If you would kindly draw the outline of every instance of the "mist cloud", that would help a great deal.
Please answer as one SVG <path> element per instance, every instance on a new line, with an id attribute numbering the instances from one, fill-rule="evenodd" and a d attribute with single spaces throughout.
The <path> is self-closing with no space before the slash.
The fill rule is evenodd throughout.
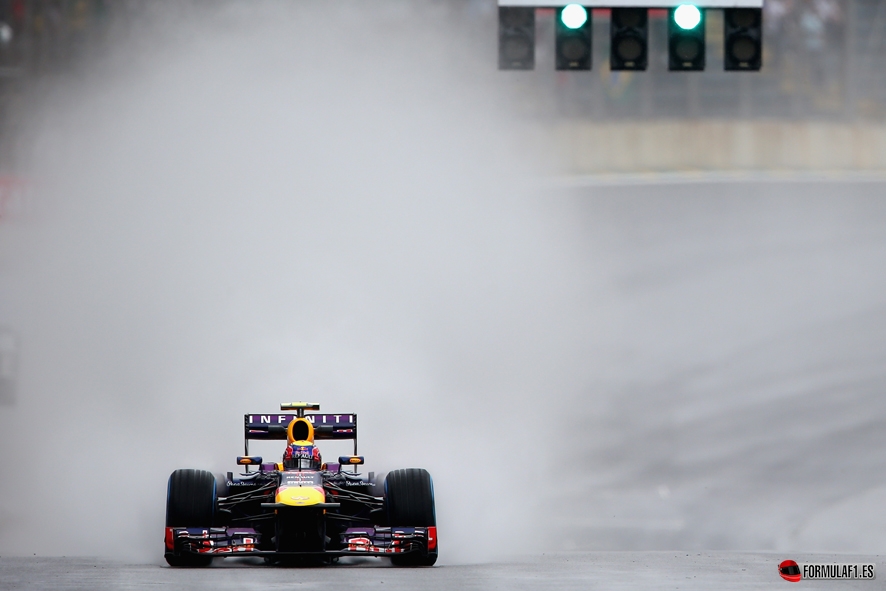
<path id="1" fill-rule="evenodd" d="M 494 545 L 474 534 L 477 527 L 496 532 L 498 551 L 507 551 L 501 532 L 527 524 L 526 507 L 540 490 L 501 496 L 508 483 L 484 477 L 485 470 L 514 458 L 517 464 L 542 466 L 544 447 L 520 442 L 546 440 L 547 426 L 533 423 L 530 413 L 564 362 L 563 338 L 576 329 L 566 308 L 581 282 L 571 270 L 558 212 L 532 194 L 539 156 L 526 153 L 525 131 L 512 116 L 492 71 L 439 4 L 234 3 L 193 14 L 159 13 L 80 79 L 60 82 L 32 120 L 32 175 L 39 183 L 40 213 L 10 246 L 21 254 L 11 276 L 11 314 L 24 337 L 20 404 L 2 417 L 5 443 L 35 461 L 22 465 L 6 457 L 2 466 L 33 486 L 4 488 L 0 552 L 107 555 L 135 560 L 158 560 L 166 476 L 177 467 L 200 467 L 226 472 L 241 449 L 241 414 L 273 410 L 281 400 L 317 399 L 325 410 L 359 413 L 368 470 L 426 466 L 435 477 L 446 562 L 491 557 Z M 436 30 L 417 26 L 430 18 L 441 24 Z"/>

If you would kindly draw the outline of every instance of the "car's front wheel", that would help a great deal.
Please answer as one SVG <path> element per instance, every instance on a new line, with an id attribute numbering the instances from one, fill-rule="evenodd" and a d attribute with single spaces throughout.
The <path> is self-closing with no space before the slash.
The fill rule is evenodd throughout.
<path id="1" fill-rule="evenodd" d="M 217 498 L 216 479 L 210 472 L 191 469 L 181 469 L 173 472 L 168 481 L 166 517 L 166 527 L 212 528 L 216 512 Z M 177 554 L 167 547 L 165 555 L 166 561 L 170 566 L 183 567 L 196 567 L 209 566 L 212 560 L 212 556 L 187 553 Z"/>
<path id="2" fill-rule="evenodd" d="M 423 469 L 403 469 L 389 472 L 385 479 L 385 505 L 389 524 L 393 527 L 399 526 L 410 527 L 436 527 L 436 520 L 433 482 L 429 473 Z M 392 556 L 391 561 L 395 566 L 432 566 L 437 561 L 438 550 L 436 543 L 434 548 L 428 551 L 427 555 L 420 553 L 411 553 L 400 556 Z"/>

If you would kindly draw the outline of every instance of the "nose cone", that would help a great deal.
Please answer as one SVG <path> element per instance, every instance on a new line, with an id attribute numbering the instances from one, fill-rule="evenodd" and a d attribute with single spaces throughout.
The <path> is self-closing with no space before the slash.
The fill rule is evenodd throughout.
<path id="1" fill-rule="evenodd" d="M 281 504 L 298 507 L 301 506 L 310 506 L 325 502 L 325 494 L 322 488 L 314 487 L 281 487 L 277 489 L 275 501 Z"/>

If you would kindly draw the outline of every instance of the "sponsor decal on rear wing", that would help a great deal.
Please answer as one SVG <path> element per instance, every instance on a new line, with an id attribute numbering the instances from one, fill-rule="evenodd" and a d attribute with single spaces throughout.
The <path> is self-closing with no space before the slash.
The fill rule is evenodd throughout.
<path id="1" fill-rule="evenodd" d="M 247 440 L 287 440 L 286 429 L 291 421 L 298 418 L 298 414 L 246 414 L 244 418 L 244 435 Z M 317 413 L 315 414 L 305 414 L 305 418 L 313 424 L 315 440 L 339 439 L 348 440 L 357 438 L 357 414 L 323 414 Z"/>

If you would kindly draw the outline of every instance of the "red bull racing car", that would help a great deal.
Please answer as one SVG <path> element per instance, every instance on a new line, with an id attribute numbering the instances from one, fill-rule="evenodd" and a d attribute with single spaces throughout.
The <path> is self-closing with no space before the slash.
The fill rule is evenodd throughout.
<path id="1" fill-rule="evenodd" d="M 229 472 L 226 478 L 217 478 L 208 471 L 185 469 L 174 471 L 168 480 L 165 540 L 165 558 L 170 565 L 187 567 L 208 566 L 215 557 L 259 556 L 269 563 L 330 563 L 343 556 L 388 556 L 396 566 L 431 566 L 437 561 L 438 549 L 433 483 L 429 473 L 422 469 L 395 470 L 378 479 L 355 472 L 365 459 L 357 454 L 357 416 L 353 414 L 320 414 L 317 403 L 296 402 L 281 404 L 282 414 L 262 415 L 249 414 L 244 416 L 245 455 L 237 457 L 237 463 L 246 470 L 237 476 Z M 249 455 L 249 440 L 287 440 L 282 462 L 265 463 L 261 457 Z M 354 440 L 354 455 L 338 457 L 338 463 L 323 463 L 316 440 Z"/>

